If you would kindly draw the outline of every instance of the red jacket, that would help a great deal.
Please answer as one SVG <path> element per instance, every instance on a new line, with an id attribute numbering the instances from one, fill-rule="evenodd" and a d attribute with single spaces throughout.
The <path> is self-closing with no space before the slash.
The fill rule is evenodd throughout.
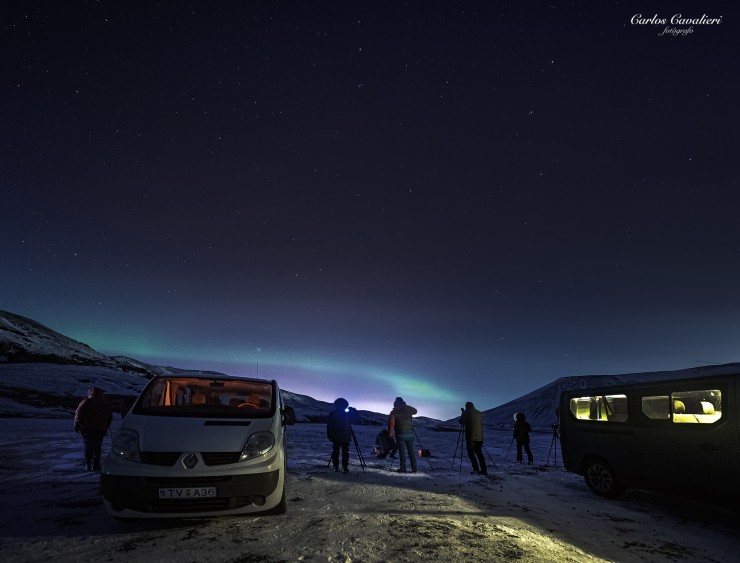
<path id="1" fill-rule="evenodd" d="M 106 433 L 111 424 L 112 420 L 112 410 L 107 400 L 104 396 L 103 390 L 96 387 L 89 389 L 88 398 L 82 400 L 76 410 L 74 420 L 74 426 L 76 431 L 85 432 L 95 432 Z"/>

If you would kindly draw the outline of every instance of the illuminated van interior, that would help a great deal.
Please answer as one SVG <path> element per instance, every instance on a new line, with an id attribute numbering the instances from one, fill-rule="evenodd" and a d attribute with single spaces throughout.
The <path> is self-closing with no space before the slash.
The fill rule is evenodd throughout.
<path id="1" fill-rule="evenodd" d="M 720 419 L 722 414 L 721 401 L 721 392 L 718 390 L 704 390 L 700 391 L 678 392 L 671 394 L 671 402 L 673 409 L 673 423 L 691 423 L 708 424 L 713 423 Z"/>
<path id="2" fill-rule="evenodd" d="M 136 414 L 144 414 L 174 416 L 243 417 L 256 418 L 273 416 L 275 400 L 273 386 L 268 382 L 229 380 L 220 380 L 216 378 L 192 377 L 173 377 L 160 377 L 158 382 L 145 392 L 135 407 Z"/>
<path id="3" fill-rule="evenodd" d="M 720 390 L 677 391 L 669 395 L 647 396 L 641 397 L 641 406 L 642 412 L 649 420 L 670 420 L 678 424 L 710 424 L 719 420 L 722 415 L 722 403 Z M 623 394 L 585 396 L 570 399 L 570 410 L 577 420 L 623 422 L 628 421 L 627 396 Z"/>
<path id="4" fill-rule="evenodd" d="M 570 410 L 577 419 L 581 420 L 604 421 L 623 422 L 628 419 L 627 408 L 627 397 L 622 394 L 617 395 L 611 395 L 589 396 L 574 398 L 570 399 Z"/>

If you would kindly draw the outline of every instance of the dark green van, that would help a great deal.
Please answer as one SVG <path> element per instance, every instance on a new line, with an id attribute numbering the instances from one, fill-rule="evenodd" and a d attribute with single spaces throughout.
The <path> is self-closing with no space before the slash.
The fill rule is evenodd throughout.
<path id="1" fill-rule="evenodd" d="M 740 399 L 740 374 L 666 380 L 606 387 L 568 390 L 561 393 L 559 408 L 560 428 L 563 461 L 566 469 L 584 476 L 585 482 L 594 493 L 606 497 L 615 497 L 631 487 L 662 488 L 668 486 L 690 487 L 740 494 L 740 426 L 738 418 Z"/>

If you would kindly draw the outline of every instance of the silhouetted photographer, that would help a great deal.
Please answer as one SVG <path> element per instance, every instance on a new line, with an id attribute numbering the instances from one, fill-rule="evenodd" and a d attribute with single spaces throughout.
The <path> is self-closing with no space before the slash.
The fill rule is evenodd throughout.
<path id="1" fill-rule="evenodd" d="M 332 450 L 331 461 L 335 471 L 338 471 L 339 465 L 339 454 L 341 449 L 341 460 L 344 473 L 349 472 L 349 445 L 354 436 L 351 424 L 359 424 L 361 421 L 356 409 L 349 407 L 348 401 L 343 398 L 339 398 L 334 401 L 335 408 L 329 415 L 327 421 L 327 436 L 332 443 Z"/>
<path id="2" fill-rule="evenodd" d="M 87 471 L 99 471 L 101 467 L 101 452 L 103 440 L 110 427 L 112 420 L 112 410 L 103 389 L 93 386 L 88 390 L 88 397 L 80 402 L 76 410 L 74 418 L 74 430 L 83 436 L 85 465 Z"/>
<path id="3" fill-rule="evenodd" d="M 459 419 L 459 423 L 464 426 L 467 452 L 473 469 L 473 473 L 484 475 L 488 474 L 485 458 L 483 454 L 483 420 L 482 413 L 475 408 L 473 402 L 467 402 L 464 409 L 460 408 L 462 413 Z"/>
<path id="4" fill-rule="evenodd" d="M 531 426 L 526 421 L 526 416 L 520 412 L 515 414 L 515 422 L 513 432 L 513 437 L 516 441 L 517 445 L 517 463 L 523 463 L 522 449 L 525 449 L 528 459 L 528 464 L 533 464 L 533 456 L 529 445 L 530 443 L 530 438 Z"/>
<path id="5" fill-rule="evenodd" d="M 396 397 L 394 403 L 394 407 L 389 416 L 388 436 L 394 436 L 398 447 L 400 465 L 398 472 L 404 473 L 407 471 L 406 460 L 407 454 L 412 473 L 416 473 L 417 469 L 417 465 L 414 448 L 414 442 L 415 432 L 413 428 L 412 417 L 417 413 L 417 409 L 409 405 L 400 397 Z"/>

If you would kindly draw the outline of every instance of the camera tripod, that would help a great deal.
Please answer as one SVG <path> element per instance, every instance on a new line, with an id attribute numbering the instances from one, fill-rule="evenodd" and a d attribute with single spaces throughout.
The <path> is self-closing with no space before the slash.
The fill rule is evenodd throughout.
<path id="1" fill-rule="evenodd" d="M 353 429 L 351 429 L 351 435 L 356 451 L 363 473 L 365 473 L 365 468 L 366 464 L 357 439 Z M 327 466 L 328 468 L 332 462 L 332 457 L 330 456 Z"/>
<path id="2" fill-rule="evenodd" d="M 351 430 L 351 434 L 361 466 L 363 473 L 365 473 L 365 462 L 364 457 L 359 446 L 359 444 L 355 434 L 353 430 Z"/>
<path id="3" fill-rule="evenodd" d="M 465 428 L 464 424 L 460 424 L 460 427 L 456 444 L 455 451 L 453 454 L 453 459 L 452 466 L 453 470 L 454 468 L 455 461 L 457 457 L 458 446 L 460 446 L 460 459 L 459 472 L 462 473 L 463 453 L 463 449 L 460 445 L 461 439 L 464 434 Z M 486 448 L 482 446 L 483 451 L 485 452 L 494 468 L 498 471 L 498 467 L 489 453 Z"/>
<path id="4" fill-rule="evenodd" d="M 514 444 L 515 438 L 512 438 L 512 439 L 507 449 L 506 453 L 504 457 L 504 461 L 508 460 L 507 459 L 512 446 Z"/>
<path id="5" fill-rule="evenodd" d="M 557 445 L 560 440 L 560 437 L 558 431 L 559 426 L 556 424 L 552 424 L 553 433 L 551 443 L 550 450 L 548 454 L 547 460 L 545 465 L 548 466 L 549 464 L 550 455 L 554 452 L 553 461 L 554 459 L 554 467 L 557 467 Z"/>

